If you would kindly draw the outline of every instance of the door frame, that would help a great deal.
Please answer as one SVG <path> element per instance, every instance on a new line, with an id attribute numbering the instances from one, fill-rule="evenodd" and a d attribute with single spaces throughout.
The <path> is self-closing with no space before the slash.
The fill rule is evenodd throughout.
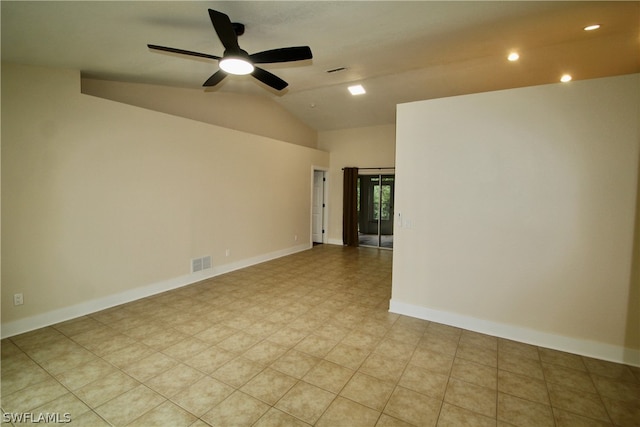
<path id="1" fill-rule="evenodd" d="M 326 244 L 328 241 L 328 192 L 329 184 L 328 175 L 329 169 L 325 167 L 317 166 L 312 165 L 311 170 L 310 201 L 310 247 L 315 243 L 319 243 Z M 314 224 L 313 209 L 314 200 L 315 180 L 315 175 L 316 171 L 322 173 L 323 179 L 323 191 L 322 204 L 323 204 L 321 217 L 322 225 L 322 235 L 321 242 L 314 242 L 313 233 Z"/>

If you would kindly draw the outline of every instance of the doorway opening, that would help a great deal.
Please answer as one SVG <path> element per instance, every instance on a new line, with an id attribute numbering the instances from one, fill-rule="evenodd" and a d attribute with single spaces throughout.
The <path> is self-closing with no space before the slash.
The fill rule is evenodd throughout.
<path id="1" fill-rule="evenodd" d="M 359 175 L 357 186 L 358 210 L 358 228 L 359 244 L 362 246 L 369 246 L 392 249 L 393 247 L 394 208 L 393 208 L 395 184 L 395 175 L 391 174 L 379 174 L 377 175 Z"/>

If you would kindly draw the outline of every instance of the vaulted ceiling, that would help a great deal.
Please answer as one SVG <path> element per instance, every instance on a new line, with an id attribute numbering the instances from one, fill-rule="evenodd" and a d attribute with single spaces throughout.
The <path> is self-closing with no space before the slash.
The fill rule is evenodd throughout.
<path id="1" fill-rule="evenodd" d="M 245 33 L 239 39 L 240 46 L 250 53 L 287 46 L 309 45 L 313 51 L 313 60 L 262 66 L 290 83 L 283 92 L 274 91 L 248 76 L 231 76 L 210 90 L 270 97 L 317 131 L 394 123 L 397 103 L 557 82 L 566 72 L 578 80 L 640 72 L 640 2 L 524 1 L 216 1 L 1 1 L 2 60 L 22 64 L 77 69 L 90 78 L 197 88 L 218 69 L 218 61 L 153 51 L 146 47 L 150 43 L 221 56 L 224 50 L 212 26 L 206 9 L 212 8 L 245 25 Z M 368 93 L 352 97 L 346 89 L 353 84 L 362 84 Z M 506 55 L 517 51 L 521 59 L 510 63 Z M 598 22 L 602 28 L 585 32 L 584 27 Z"/>

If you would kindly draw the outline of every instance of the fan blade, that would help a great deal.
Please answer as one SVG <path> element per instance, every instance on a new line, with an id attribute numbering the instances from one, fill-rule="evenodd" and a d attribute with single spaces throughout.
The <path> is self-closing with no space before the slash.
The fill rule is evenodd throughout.
<path id="1" fill-rule="evenodd" d="M 210 77 L 203 85 L 204 87 L 214 86 L 224 79 L 227 75 L 227 73 L 222 70 L 219 70 L 211 76 Z"/>
<path id="2" fill-rule="evenodd" d="M 149 44 L 148 47 L 151 49 L 169 52 L 181 54 L 186 55 L 206 58 L 218 60 L 220 59 L 220 57 L 203 53 L 196 52 L 173 48 Z"/>
<path id="3" fill-rule="evenodd" d="M 281 90 L 288 86 L 288 83 L 281 79 L 275 75 L 265 70 L 258 67 L 255 67 L 254 71 L 252 72 L 252 76 L 267 85 L 277 90 Z"/>
<path id="4" fill-rule="evenodd" d="M 268 50 L 256 53 L 249 56 L 250 60 L 254 63 L 274 63 L 295 61 L 312 59 L 312 54 L 311 49 L 307 46 L 299 46 L 297 47 L 291 47 Z"/>
<path id="5" fill-rule="evenodd" d="M 216 32 L 225 49 L 232 51 L 236 51 L 240 49 L 235 31 L 229 18 L 226 14 L 210 9 L 208 11 L 213 25 Z"/>

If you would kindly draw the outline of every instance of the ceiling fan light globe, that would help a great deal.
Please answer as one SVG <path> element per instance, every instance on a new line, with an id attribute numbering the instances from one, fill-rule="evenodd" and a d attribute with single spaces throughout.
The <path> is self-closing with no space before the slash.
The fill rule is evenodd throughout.
<path id="1" fill-rule="evenodd" d="M 254 66 L 248 61 L 244 59 L 235 57 L 231 57 L 227 58 L 224 58 L 219 61 L 219 67 L 224 71 L 230 74 L 239 75 L 244 75 L 251 74 L 254 70 Z"/>

